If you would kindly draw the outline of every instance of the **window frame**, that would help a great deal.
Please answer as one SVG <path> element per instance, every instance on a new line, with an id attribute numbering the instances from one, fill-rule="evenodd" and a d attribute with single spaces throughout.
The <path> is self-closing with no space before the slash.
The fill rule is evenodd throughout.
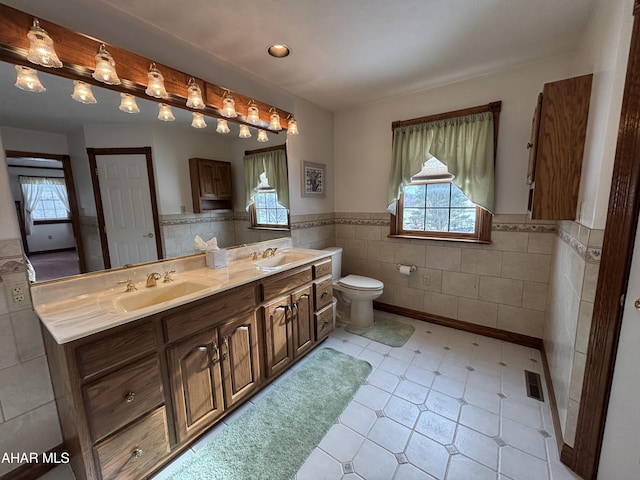
<path id="1" fill-rule="evenodd" d="M 258 222 L 257 207 L 256 208 L 257 201 L 254 201 L 249 208 L 250 221 L 251 225 L 249 228 L 254 229 L 266 230 L 281 231 L 290 231 L 290 214 L 287 209 L 287 224 L 262 224 Z M 260 192 L 257 193 L 260 194 Z"/>
<path id="2" fill-rule="evenodd" d="M 36 225 L 54 224 L 71 223 L 71 212 L 67 212 L 67 217 L 58 217 L 33 219 L 33 224 Z M 62 177 L 38 176 L 38 178 L 49 179 L 65 179 Z M 43 201 L 42 197 L 38 200 L 38 204 L 41 204 Z M 22 199 L 22 203 L 24 204 L 24 199 Z M 65 189 L 67 188 L 65 182 Z M 68 196 L 68 189 L 67 194 Z"/>
<path id="3" fill-rule="evenodd" d="M 492 214 L 485 209 L 476 205 L 476 224 L 474 233 L 404 230 L 402 214 L 404 209 L 404 192 L 396 203 L 396 214 L 390 214 L 390 233 L 387 237 L 394 238 L 423 239 L 489 244 L 491 243 Z M 499 121 L 501 106 L 501 101 L 485 105 L 401 121 L 392 122 L 392 132 L 397 128 L 406 126 L 443 120 L 451 118 L 466 116 L 489 111 L 493 113 L 494 161 L 494 166 L 496 161 Z M 420 180 L 409 183 L 412 185 L 430 183 L 454 183 L 449 181 L 431 181 Z"/>

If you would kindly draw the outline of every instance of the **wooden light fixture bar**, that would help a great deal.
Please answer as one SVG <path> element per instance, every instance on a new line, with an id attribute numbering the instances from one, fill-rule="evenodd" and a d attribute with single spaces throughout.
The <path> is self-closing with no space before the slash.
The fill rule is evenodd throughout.
<path id="1" fill-rule="evenodd" d="M 10 63 L 27 66 L 37 70 L 98 86 L 183 109 L 200 112 L 204 115 L 277 133 L 277 131 L 269 129 L 270 109 L 278 112 L 283 130 L 288 128 L 288 118 L 293 117 L 291 113 L 222 87 L 194 77 L 202 92 L 203 99 L 206 105 L 204 109 L 193 110 L 186 107 L 187 91 L 187 84 L 193 76 L 115 46 L 106 44 L 106 49 L 113 57 L 118 75 L 122 81 L 121 85 L 109 85 L 96 80 L 92 76 L 95 66 L 95 55 L 103 42 L 42 19 L 38 17 L 41 26 L 53 40 L 56 53 L 63 64 L 63 68 L 49 68 L 31 63 L 26 58 L 29 47 L 27 33 L 35 17 L 0 3 L 0 60 Z M 169 97 L 160 99 L 145 94 L 148 81 L 147 76 L 150 64 L 154 62 L 162 74 Z M 220 114 L 223 98 L 227 91 L 233 96 L 238 117 L 228 118 Z M 245 122 L 250 101 L 254 102 L 260 110 L 260 124 Z"/>

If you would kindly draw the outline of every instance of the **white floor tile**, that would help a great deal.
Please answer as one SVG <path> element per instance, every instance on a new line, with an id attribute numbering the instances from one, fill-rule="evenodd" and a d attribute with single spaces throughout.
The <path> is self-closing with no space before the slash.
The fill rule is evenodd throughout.
<path id="1" fill-rule="evenodd" d="M 502 428 L 501 437 L 508 445 L 519 449 L 529 454 L 536 456 L 542 460 L 546 461 L 546 448 L 545 437 L 539 431 L 525 425 L 519 423 L 507 418 L 502 418 Z"/>
<path id="2" fill-rule="evenodd" d="M 426 405 L 428 409 L 440 415 L 450 419 L 457 422 L 461 406 L 460 402 L 454 398 L 433 390 L 431 390 L 427 398 Z"/>
<path id="3" fill-rule="evenodd" d="M 420 414 L 420 410 L 415 404 L 396 396 L 392 396 L 387 403 L 383 410 L 387 417 L 409 428 L 413 429 Z"/>
<path id="4" fill-rule="evenodd" d="M 438 443 L 416 432 L 414 432 L 410 439 L 405 452 L 407 458 L 413 465 L 439 479 L 444 478 L 449 458 L 449 454 L 445 447 Z"/>
<path id="5" fill-rule="evenodd" d="M 412 431 L 411 429 L 402 425 L 387 417 L 378 418 L 371 429 L 367 437 L 369 439 L 392 453 L 402 453 L 405 448 Z"/>
<path id="6" fill-rule="evenodd" d="M 393 477 L 398 464 L 394 455 L 369 440 L 365 440 L 361 448 L 354 458 L 353 465 L 355 473 L 367 480 L 387 480 Z"/>
<path id="7" fill-rule="evenodd" d="M 352 461 L 356 453 L 359 449 L 364 441 L 365 437 L 361 435 L 341 424 L 334 424 L 319 444 L 318 447 L 341 463 Z"/>
<path id="8" fill-rule="evenodd" d="M 343 472 L 341 464 L 335 460 L 318 448 L 313 450 L 313 451 L 299 470 L 296 475 L 296 480 L 333 480 L 341 478 Z"/>
<path id="9" fill-rule="evenodd" d="M 501 455 L 501 472 L 512 479 L 523 480 L 548 480 L 548 463 L 512 447 L 508 446 L 502 448 Z"/>
<path id="10" fill-rule="evenodd" d="M 425 402 L 429 389 L 429 388 L 409 380 L 401 380 L 393 393 L 397 396 L 416 404 L 421 404 Z"/>
<path id="11" fill-rule="evenodd" d="M 373 410 L 359 403 L 352 401 L 343 412 L 340 417 L 340 423 L 350 428 L 356 432 L 366 436 L 376 420 L 376 415 Z"/>
<path id="12" fill-rule="evenodd" d="M 380 410 L 386 405 L 392 393 L 387 392 L 372 385 L 368 385 L 364 384 L 357 392 L 354 397 L 355 401 L 375 411 Z"/>
<path id="13" fill-rule="evenodd" d="M 436 480 L 435 478 L 422 471 L 410 464 L 406 463 L 401 465 L 397 468 L 395 476 L 394 475 L 393 480 Z"/>
<path id="14" fill-rule="evenodd" d="M 489 437 L 495 437 L 499 435 L 500 429 L 500 417 L 497 415 L 470 404 L 462 406 L 459 423 L 479 432 Z"/>
<path id="15" fill-rule="evenodd" d="M 498 462 L 498 445 L 495 440 L 462 425 L 458 425 L 454 446 L 464 455 L 494 470 L 497 470 Z"/>
<path id="16" fill-rule="evenodd" d="M 426 411 L 421 413 L 415 428 L 416 431 L 434 440 L 443 445 L 448 445 L 453 443 L 456 427 L 456 423 L 431 411 Z"/>
<path id="17" fill-rule="evenodd" d="M 496 472 L 477 462 L 460 454 L 452 456 L 446 478 L 448 480 L 464 480 L 468 479 L 479 480 L 496 480 Z"/>

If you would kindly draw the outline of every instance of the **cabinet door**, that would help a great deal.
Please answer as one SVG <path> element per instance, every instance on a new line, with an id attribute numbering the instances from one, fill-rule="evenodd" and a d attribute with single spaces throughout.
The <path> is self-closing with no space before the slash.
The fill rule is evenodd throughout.
<path id="1" fill-rule="evenodd" d="M 230 163 L 222 162 L 215 164 L 214 173 L 214 189 L 215 195 L 219 198 L 232 198 L 232 186 L 231 167 Z"/>
<path id="2" fill-rule="evenodd" d="M 232 321 L 219 328 L 219 336 L 221 340 L 221 346 L 223 382 L 225 401 L 227 408 L 251 394 L 255 391 L 261 380 L 256 314 L 252 313 Z"/>
<path id="3" fill-rule="evenodd" d="M 291 298 L 292 304 L 292 319 L 294 351 L 295 356 L 301 355 L 307 351 L 313 346 L 314 338 L 312 296 L 312 287 L 308 286 L 293 293 Z"/>
<path id="4" fill-rule="evenodd" d="M 211 198 L 215 199 L 222 198 L 230 198 L 232 195 L 231 172 L 230 163 L 202 160 L 198 161 L 199 184 L 200 188 L 200 196 L 204 198 Z"/>
<path id="5" fill-rule="evenodd" d="M 211 330 L 195 336 L 169 349 L 169 364 L 175 409 L 178 434 L 181 441 L 206 427 L 224 411 L 224 406 L 220 362 L 220 350 L 216 330 Z"/>
<path id="6" fill-rule="evenodd" d="M 293 347 L 291 327 L 291 312 L 290 295 L 278 298 L 263 308 L 265 326 L 266 360 L 266 372 L 268 378 L 284 370 L 293 359 Z"/>

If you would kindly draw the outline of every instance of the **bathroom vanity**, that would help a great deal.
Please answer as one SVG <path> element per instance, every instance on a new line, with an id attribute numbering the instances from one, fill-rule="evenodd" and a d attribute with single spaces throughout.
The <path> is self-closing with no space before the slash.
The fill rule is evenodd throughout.
<path id="1" fill-rule="evenodd" d="M 204 267 L 204 255 L 149 264 L 129 269 L 46 283 L 33 287 L 34 304 L 42 322 L 51 375 L 66 448 L 70 454 L 73 469 L 77 479 L 145 478 L 187 448 L 196 438 L 286 370 L 325 339 L 333 331 L 331 260 L 328 252 L 289 248 L 270 257 L 254 260 L 240 251 L 226 268 L 215 270 Z M 147 287 L 146 278 L 167 278 Z"/>

